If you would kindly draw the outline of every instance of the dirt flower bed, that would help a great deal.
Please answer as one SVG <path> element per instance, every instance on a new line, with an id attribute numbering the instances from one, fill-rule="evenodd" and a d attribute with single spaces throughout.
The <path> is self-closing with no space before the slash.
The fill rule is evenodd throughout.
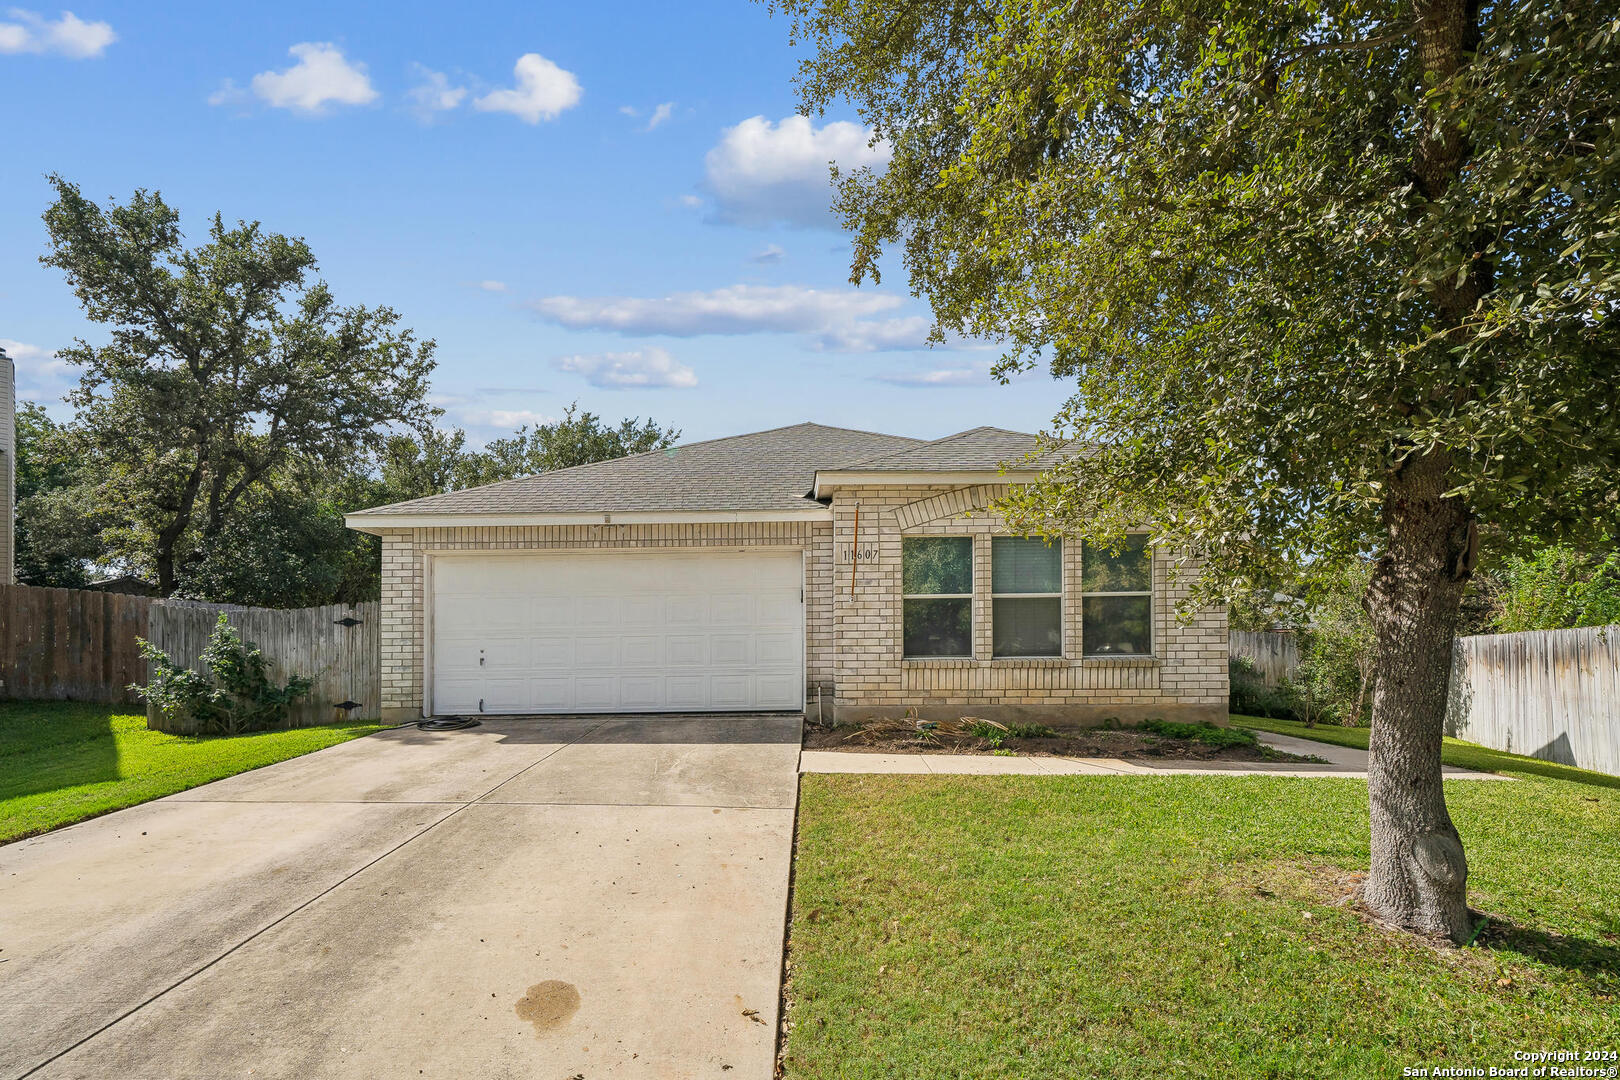
<path id="1" fill-rule="evenodd" d="M 804 749 L 889 753 L 939 753 L 993 755 L 1046 755 L 1092 758 L 1274 762 L 1322 762 L 1320 758 L 1290 754 L 1262 745 L 1251 731 L 1205 723 L 1179 723 L 1152 719 L 1132 726 L 1106 720 L 1102 726 L 1050 726 L 1034 723 L 1001 724 L 967 715 L 957 720 L 923 721 L 909 715 L 830 727 L 806 725 L 803 741 Z"/>

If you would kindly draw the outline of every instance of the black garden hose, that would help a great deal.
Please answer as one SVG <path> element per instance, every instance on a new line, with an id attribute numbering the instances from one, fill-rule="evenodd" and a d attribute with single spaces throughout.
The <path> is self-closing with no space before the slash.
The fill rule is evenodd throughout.
<path id="1" fill-rule="evenodd" d="M 399 730 L 413 727 L 426 731 L 456 731 L 479 726 L 481 721 L 473 717 L 460 716 L 462 717 L 430 718 L 398 724 L 382 730 Z"/>

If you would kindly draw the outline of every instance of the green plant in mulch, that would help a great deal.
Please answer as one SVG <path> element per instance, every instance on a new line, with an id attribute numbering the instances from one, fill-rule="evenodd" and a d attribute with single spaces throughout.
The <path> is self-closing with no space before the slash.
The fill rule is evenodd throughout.
<path id="1" fill-rule="evenodd" d="M 208 675 L 177 665 L 167 654 L 144 639 L 137 639 L 141 654 L 152 666 L 151 680 L 146 686 L 132 685 L 129 689 L 154 706 L 173 722 L 193 721 L 204 733 L 230 735 L 289 726 L 291 704 L 313 690 L 314 680 L 296 675 L 280 686 L 269 678 L 268 662 L 256 646 L 244 642 L 222 612 L 200 657 Z"/>
<path id="2" fill-rule="evenodd" d="M 1136 726 L 1140 730 L 1160 737 L 1200 742 L 1218 748 L 1256 745 L 1257 739 L 1253 732 L 1243 728 L 1223 727 L 1205 721 L 1193 723 L 1168 721 L 1160 719 L 1149 719 Z"/>

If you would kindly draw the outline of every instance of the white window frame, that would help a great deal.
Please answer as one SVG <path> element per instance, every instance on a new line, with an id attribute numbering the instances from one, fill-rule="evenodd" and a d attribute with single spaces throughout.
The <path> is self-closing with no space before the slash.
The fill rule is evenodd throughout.
<path id="1" fill-rule="evenodd" d="M 1144 545 L 1144 552 L 1148 558 L 1149 588 L 1144 590 L 1098 592 L 1086 590 L 1084 584 L 1086 542 L 1082 541 L 1080 552 L 1080 598 L 1078 610 L 1081 639 L 1081 659 L 1089 660 L 1134 659 L 1140 657 L 1157 657 L 1157 627 L 1152 604 L 1156 584 L 1155 549 L 1150 545 Z M 1149 599 L 1148 619 L 1149 647 L 1148 652 L 1139 654 L 1117 653 L 1094 654 L 1087 651 L 1084 618 L 1085 599 L 1090 596 L 1109 597 L 1143 596 Z M 1148 536 L 1147 531 L 1128 532 L 1127 536 Z"/>
<path id="2" fill-rule="evenodd" d="M 902 659 L 924 661 L 973 659 L 975 655 L 973 651 L 975 639 L 974 592 L 950 594 L 939 593 L 919 594 L 902 592 L 900 630 Z M 905 602 L 912 599 L 923 600 L 952 599 L 964 599 L 968 600 L 969 625 L 968 638 L 969 650 L 966 654 L 939 655 L 915 655 L 904 652 L 905 622 Z M 902 537 L 901 571 L 902 583 L 904 579 L 904 549 L 906 540 L 941 539 L 966 539 L 969 543 L 969 580 L 971 589 L 977 568 L 972 534 L 917 534 Z"/>
<path id="3" fill-rule="evenodd" d="M 1052 538 L 1049 544 L 1058 546 L 1058 563 L 1059 591 L 1043 593 L 1003 593 L 994 591 L 994 545 L 996 539 L 1034 539 L 1010 534 L 992 536 L 990 546 L 991 556 L 990 581 L 991 659 L 1007 660 L 1063 658 L 1067 641 L 1064 624 L 1065 576 L 1063 572 L 1063 537 Z M 995 617 L 995 601 L 1000 598 L 1019 599 L 1054 598 L 1058 600 L 1058 618 L 1059 642 L 1055 653 L 1010 655 L 1004 656 L 995 653 L 994 623 Z"/>

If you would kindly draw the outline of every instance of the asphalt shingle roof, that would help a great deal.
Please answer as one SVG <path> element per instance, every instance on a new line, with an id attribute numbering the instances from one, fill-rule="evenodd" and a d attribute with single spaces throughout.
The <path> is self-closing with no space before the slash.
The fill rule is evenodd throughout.
<path id="1" fill-rule="evenodd" d="M 593 512 L 802 510 L 820 505 L 808 497 L 817 470 L 841 467 L 850 462 L 921 445 L 919 439 L 803 423 L 798 425 L 679 446 L 374 508 L 368 514 L 586 513 Z"/>
<path id="2" fill-rule="evenodd" d="M 972 429 L 931 441 L 891 450 L 839 467 L 854 471 L 990 471 L 1005 465 L 1012 468 L 1040 468 L 1062 459 L 1063 450 L 1048 450 L 1031 462 L 1026 456 L 1040 449 L 1039 437 L 1033 434 L 986 426 Z M 824 466 L 822 471 L 829 471 L 830 466 Z"/>

